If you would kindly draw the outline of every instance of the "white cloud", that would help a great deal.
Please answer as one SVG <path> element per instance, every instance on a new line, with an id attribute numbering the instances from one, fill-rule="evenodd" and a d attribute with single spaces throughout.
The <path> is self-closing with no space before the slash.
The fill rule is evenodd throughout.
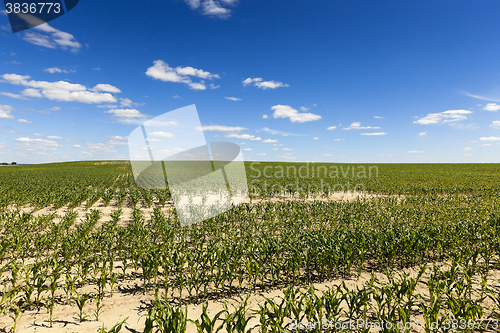
<path id="1" fill-rule="evenodd" d="M 24 40 L 33 44 L 53 49 L 60 48 L 65 50 L 69 49 L 73 52 L 77 52 L 83 46 L 78 42 L 77 42 L 73 35 L 59 30 L 52 27 L 48 24 L 44 23 L 31 28 L 39 32 L 30 31 L 24 33 Z M 38 24 L 41 20 L 31 15 L 21 14 L 17 15 L 29 23 L 36 23 L 32 25 Z"/>
<path id="2" fill-rule="evenodd" d="M 385 117 L 378 116 L 374 116 L 375 119 L 382 119 Z"/>
<path id="3" fill-rule="evenodd" d="M 491 121 L 493 122 L 489 125 L 492 127 L 496 128 L 500 128 L 500 121 Z"/>
<path id="4" fill-rule="evenodd" d="M 319 140 L 319 138 L 317 137 L 313 137 L 313 140 Z"/>
<path id="5" fill-rule="evenodd" d="M 0 105 L 0 119 L 14 119 L 15 117 L 9 113 L 13 110 L 13 107 L 6 105 Z"/>
<path id="6" fill-rule="evenodd" d="M 482 137 L 478 140 L 483 141 L 500 141 L 500 137 L 497 137 L 491 136 L 489 137 Z"/>
<path id="7" fill-rule="evenodd" d="M 182 82 L 188 79 L 181 76 L 172 68 L 167 64 L 161 60 L 154 61 L 154 66 L 148 68 L 145 74 L 155 79 L 161 80 L 165 82 Z"/>
<path id="8" fill-rule="evenodd" d="M 195 9 L 199 7 L 200 7 L 201 1 L 202 0 L 185 0 L 188 5 L 193 9 Z"/>
<path id="9" fill-rule="evenodd" d="M 180 99 L 181 97 L 177 95 L 173 95 L 175 96 L 172 96 L 172 98 L 176 99 Z"/>
<path id="10" fill-rule="evenodd" d="M 113 116 L 118 118 L 119 122 L 125 124 L 136 124 L 141 123 L 143 119 L 148 117 L 148 116 L 135 109 L 112 109 L 108 111 L 105 111 L 105 113 L 109 113 L 113 114 Z"/>
<path id="11" fill-rule="evenodd" d="M 244 130 L 248 129 L 247 128 L 236 126 L 236 127 L 217 125 L 208 125 L 210 126 L 205 126 L 197 127 L 196 130 L 201 131 L 211 131 L 230 132 L 238 132 Z"/>
<path id="12" fill-rule="evenodd" d="M 226 97 L 224 98 L 232 101 L 241 101 L 241 99 L 240 98 L 232 97 Z"/>
<path id="13" fill-rule="evenodd" d="M 427 134 L 427 132 L 421 132 L 420 131 L 419 136 L 426 136 Z"/>
<path id="14" fill-rule="evenodd" d="M 380 127 L 365 126 L 361 126 L 361 122 L 354 122 L 349 126 L 342 129 L 345 130 L 352 130 L 352 129 L 356 130 L 373 129 L 380 129 Z"/>
<path id="15" fill-rule="evenodd" d="M 95 107 L 102 108 L 111 109 L 116 108 L 119 106 L 115 104 L 100 104 L 102 105 L 98 105 Z"/>
<path id="16" fill-rule="evenodd" d="M 52 67 L 50 68 L 44 69 L 45 72 L 48 72 L 52 74 L 57 73 L 73 73 L 77 71 L 75 70 L 64 70 L 57 67 Z"/>
<path id="17" fill-rule="evenodd" d="M 259 137 L 257 137 L 253 135 L 245 134 L 227 134 L 229 135 L 225 135 L 225 137 L 230 138 L 247 139 L 247 140 L 258 141 L 263 140 Z"/>
<path id="18" fill-rule="evenodd" d="M 481 146 L 485 147 L 493 145 L 491 144 L 482 144 Z"/>
<path id="19" fill-rule="evenodd" d="M 264 82 L 262 78 L 248 78 L 243 81 L 242 80 L 243 86 L 252 85 L 265 90 L 268 89 L 275 89 L 281 87 L 287 87 L 290 85 L 277 81 L 265 81 Z"/>
<path id="20" fill-rule="evenodd" d="M 109 84 L 98 84 L 92 89 L 95 91 L 100 91 L 112 93 L 121 93 L 121 90 L 116 87 Z"/>
<path id="21" fill-rule="evenodd" d="M 206 87 L 203 81 L 199 82 L 192 82 L 188 83 L 189 88 L 193 90 L 206 90 Z"/>
<path id="22" fill-rule="evenodd" d="M 470 147 L 466 147 L 461 150 L 466 151 L 472 150 L 472 148 Z"/>
<path id="23" fill-rule="evenodd" d="M 467 92 L 463 92 L 464 95 L 474 98 L 482 100 L 491 101 L 500 102 L 500 100 L 496 98 L 492 98 L 487 96 L 483 96 L 471 94 Z"/>
<path id="24" fill-rule="evenodd" d="M 204 15 L 212 16 L 222 18 L 226 18 L 230 16 L 231 10 L 224 6 L 231 6 L 236 4 L 237 0 L 184 0 L 192 9 L 201 9 Z"/>
<path id="25" fill-rule="evenodd" d="M 96 71 L 100 71 L 102 69 L 98 68 L 91 68 Z"/>
<path id="26" fill-rule="evenodd" d="M 120 106 L 123 107 L 131 107 L 133 103 L 132 100 L 131 100 L 127 98 L 121 98 L 120 101 Z"/>
<path id="27" fill-rule="evenodd" d="M 17 94 L 6 92 L 0 92 L 0 96 L 1 95 L 17 99 L 26 100 L 28 99 L 25 96 Z"/>
<path id="28" fill-rule="evenodd" d="M 231 11 L 229 9 L 222 7 L 220 3 L 215 1 L 216 0 L 204 0 L 203 5 L 202 3 L 203 9 L 203 13 L 206 15 L 217 16 L 221 18 L 225 18 L 229 16 Z"/>
<path id="29" fill-rule="evenodd" d="M 311 121 L 315 121 L 321 119 L 322 117 L 318 115 L 311 113 L 300 113 L 298 111 L 287 105 L 277 105 L 270 109 L 274 110 L 273 117 L 276 118 L 289 118 L 291 122 L 297 122 L 301 123 Z"/>
<path id="30" fill-rule="evenodd" d="M 154 65 L 148 68 L 146 72 L 146 75 L 154 79 L 160 80 L 166 82 L 183 83 L 188 85 L 190 89 L 197 90 L 205 90 L 206 88 L 204 81 L 197 82 L 193 82 L 190 77 L 191 76 L 211 80 L 215 78 L 219 79 L 221 77 L 217 74 L 212 74 L 209 72 L 198 69 L 191 67 L 183 67 L 179 66 L 174 69 L 162 60 L 155 60 Z M 217 88 L 212 85 L 211 88 Z"/>
<path id="31" fill-rule="evenodd" d="M 113 146 L 108 144 L 109 143 L 86 143 L 87 147 L 90 151 L 82 151 L 82 153 L 90 155 L 97 152 L 98 153 L 112 153 L 117 151 L 113 149 Z"/>
<path id="32" fill-rule="evenodd" d="M 280 156 L 278 155 L 279 158 L 282 158 L 295 160 L 296 158 L 297 157 L 285 156 L 287 155 L 283 156 Z"/>
<path id="33" fill-rule="evenodd" d="M 329 157 L 333 156 L 333 154 L 324 154 L 324 156 L 328 156 Z"/>
<path id="34" fill-rule="evenodd" d="M 159 121 L 153 118 L 153 119 L 148 121 L 148 125 L 151 126 L 157 126 L 155 127 L 162 126 L 178 126 L 179 124 L 178 122 L 174 121 Z M 143 116 L 147 117 L 149 116 L 145 115 Z"/>
<path id="35" fill-rule="evenodd" d="M 14 85 L 20 85 L 28 88 L 22 92 L 23 95 L 31 97 L 44 97 L 50 100 L 63 101 L 75 101 L 90 104 L 94 103 L 96 104 L 108 102 L 115 103 L 117 99 L 109 93 L 101 93 L 90 90 L 86 87 L 80 84 L 75 84 L 64 81 L 53 82 L 29 80 L 30 76 L 26 75 L 10 74 L 5 74 L 0 76 L 7 82 Z"/>
<path id="36" fill-rule="evenodd" d="M 252 151 L 252 149 L 250 148 L 245 148 L 242 150 L 247 151 Z"/>
<path id="37" fill-rule="evenodd" d="M 184 67 L 179 66 L 175 68 L 175 70 L 179 75 L 184 76 L 191 76 L 198 77 L 204 79 L 211 79 L 216 78 L 220 79 L 220 76 L 217 74 L 211 74 L 210 72 L 199 69 L 194 68 L 189 66 L 185 67 Z"/>
<path id="38" fill-rule="evenodd" d="M 277 148 L 272 148 L 272 150 L 280 150 Z"/>
<path id="39" fill-rule="evenodd" d="M 334 139 L 334 141 L 343 141 L 346 139 Z"/>
<path id="40" fill-rule="evenodd" d="M 262 142 L 264 143 L 274 143 L 279 141 L 277 140 L 271 139 L 267 139 Z"/>
<path id="41" fill-rule="evenodd" d="M 488 103 L 484 108 L 484 110 L 489 111 L 499 111 L 500 109 L 500 105 L 495 103 Z"/>
<path id="42" fill-rule="evenodd" d="M 408 153 L 413 153 L 411 154 L 419 153 L 423 153 L 423 151 L 418 151 L 412 150 L 414 151 L 408 151 Z"/>
<path id="43" fill-rule="evenodd" d="M 269 116 L 265 114 L 265 115 L 262 116 L 263 119 L 268 119 L 269 117 Z"/>
<path id="44" fill-rule="evenodd" d="M 300 110 L 306 112 L 310 110 L 310 108 L 306 107 L 302 107 L 304 106 L 300 107 Z"/>
<path id="45" fill-rule="evenodd" d="M 293 133 L 277 130 L 273 130 L 266 127 L 265 127 L 260 130 L 263 131 L 268 132 L 273 135 L 281 135 L 286 137 L 287 136 L 302 136 L 304 137 L 308 135 Z"/>
<path id="46" fill-rule="evenodd" d="M 383 136 L 388 134 L 385 132 L 374 132 L 372 133 L 362 133 L 359 135 L 370 136 Z"/>
<path id="47" fill-rule="evenodd" d="M 43 139 L 33 139 L 25 137 L 22 137 L 15 140 L 21 145 L 27 147 L 34 147 L 43 148 L 52 147 L 56 147 L 60 146 L 57 142 Z"/>
<path id="48" fill-rule="evenodd" d="M 22 91 L 23 96 L 24 95 L 30 97 L 40 98 L 43 97 L 43 96 L 39 90 L 38 89 L 28 88 Z"/>
<path id="49" fill-rule="evenodd" d="M 64 138 L 57 136 L 47 136 L 47 138 L 52 139 L 60 140 Z"/>
<path id="50" fill-rule="evenodd" d="M 114 135 L 116 136 L 108 136 L 110 139 L 115 140 L 127 140 L 128 138 L 128 136 L 120 136 Z"/>
<path id="51" fill-rule="evenodd" d="M 57 111 L 61 110 L 60 107 L 56 107 L 58 106 L 51 108 L 46 109 L 49 111 Z"/>
<path id="52" fill-rule="evenodd" d="M 295 149 L 287 148 L 282 148 L 283 151 L 292 151 Z"/>
<path id="53" fill-rule="evenodd" d="M 174 134 L 170 132 L 158 131 L 154 132 L 149 133 L 150 136 L 160 137 L 165 138 L 170 138 L 174 137 Z"/>
<path id="54" fill-rule="evenodd" d="M 33 122 L 31 121 L 29 121 L 25 119 L 18 119 L 18 123 L 19 122 L 30 124 Z"/>
<path id="55" fill-rule="evenodd" d="M 266 153 L 257 153 L 257 155 L 262 156 L 266 156 Z"/>
<path id="56" fill-rule="evenodd" d="M 338 127 L 334 126 L 331 126 L 326 129 L 328 130 L 334 130 Z"/>
<path id="57" fill-rule="evenodd" d="M 413 122 L 424 125 L 431 124 L 447 123 L 464 120 L 468 119 L 466 115 L 473 113 L 473 111 L 465 110 L 449 110 L 444 112 L 436 113 L 430 113 L 423 117 Z"/>

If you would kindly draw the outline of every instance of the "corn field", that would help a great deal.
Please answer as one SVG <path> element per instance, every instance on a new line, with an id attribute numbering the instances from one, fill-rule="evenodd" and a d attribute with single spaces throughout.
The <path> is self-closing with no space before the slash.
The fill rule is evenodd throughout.
<path id="1" fill-rule="evenodd" d="M 328 191 L 305 192 L 284 186 L 297 180 L 275 175 L 280 165 L 285 168 L 291 164 L 263 163 L 247 167 L 251 200 L 213 218 L 182 228 L 170 204 L 169 190 L 145 190 L 136 186 L 127 163 L 80 162 L 0 169 L 0 274 L 1 278 L 0 317 L 5 324 L 4 331 L 16 331 L 20 318 L 28 313 L 47 313 L 48 317 L 43 326 L 57 331 L 53 310 L 62 306 L 71 307 L 80 322 L 103 321 L 104 301 L 120 294 L 149 295 L 151 299 L 141 310 L 144 321 L 141 332 L 186 332 L 190 327 L 196 332 L 339 332 L 411 332 L 500 331 L 500 261 L 500 198 L 499 167 L 493 164 L 449 165 L 377 165 L 377 176 L 363 178 L 350 171 L 339 178 L 328 177 L 329 183 L 363 182 L 364 190 L 378 196 L 360 197 L 352 202 L 324 200 L 284 200 L 297 195 L 301 198 L 320 196 L 328 198 Z M 35 211 L 50 205 L 69 208 L 62 217 L 52 213 L 37 215 Z M 99 332 L 117 332 L 134 323 L 125 320 L 110 328 L 100 327 Z M 195 303 L 202 306 L 200 318 L 190 318 L 187 308 Z M 208 301 L 223 301 L 224 309 L 215 313 L 208 311 Z M 299 181 L 316 185 L 321 176 L 312 174 Z M 370 276 L 364 283 L 353 288 L 344 282 Z M 97 203 L 112 209 L 109 219 L 104 219 Z M 248 302 L 250 295 L 262 295 L 257 308 Z M 80 219 L 74 208 L 84 205 L 86 215 Z M 271 290 L 282 290 L 282 295 L 273 297 L 264 296 Z M 129 219 L 122 213 L 126 206 L 133 211 Z M 342 281 L 323 288 L 318 287 L 330 281 Z M 26 212 L 22 207 L 34 207 L 35 212 Z M 366 323 L 392 323 L 377 327 Z M 422 327 L 411 326 L 414 321 L 421 321 Z M 144 214 L 145 207 L 152 208 L 152 213 Z"/>

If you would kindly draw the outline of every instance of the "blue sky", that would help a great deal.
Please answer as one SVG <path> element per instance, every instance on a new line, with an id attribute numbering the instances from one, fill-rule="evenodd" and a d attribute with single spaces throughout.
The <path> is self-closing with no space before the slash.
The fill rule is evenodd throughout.
<path id="1" fill-rule="evenodd" d="M 127 137 L 138 124 L 169 111 L 195 103 L 207 141 L 228 141 L 240 144 L 246 160 L 354 162 L 500 162 L 500 1 L 388 1 L 218 0 L 100 1 L 82 0 L 71 12 L 46 24 L 13 35 L 5 11 L 0 16 L 0 162 L 36 163 L 75 160 L 128 159 Z"/>

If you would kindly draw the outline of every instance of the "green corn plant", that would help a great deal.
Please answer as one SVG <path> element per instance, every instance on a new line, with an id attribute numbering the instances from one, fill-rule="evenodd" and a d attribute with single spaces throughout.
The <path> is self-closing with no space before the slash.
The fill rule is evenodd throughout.
<path id="1" fill-rule="evenodd" d="M 98 271 L 101 273 L 97 274 L 100 276 L 94 278 L 97 289 L 96 291 L 98 296 L 101 298 L 104 297 L 109 272 L 104 266 Z"/>
<path id="2" fill-rule="evenodd" d="M 126 322 L 129 317 L 127 317 L 122 321 L 118 323 L 115 324 L 111 329 L 107 330 L 105 328 L 103 323 L 103 325 L 100 329 L 99 327 L 98 333 L 117 333 L 121 331 L 122 327 Z"/>
<path id="3" fill-rule="evenodd" d="M 70 272 L 66 272 L 65 279 L 65 284 L 63 288 L 65 292 L 66 296 L 66 304 L 69 304 L 71 300 L 74 293 L 76 293 L 75 286 L 76 281 L 78 277 L 76 276 L 72 276 Z"/>
<path id="4" fill-rule="evenodd" d="M 17 280 L 18 274 L 22 266 L 15 261 L 14 260 L 11 264 L 11 280 L 12 288 L 16 288 L 17 284 Z"/>
<path id="5" fill-rule="evenodd" d="M 281 332 L 287 332 L 286 328 L 285 319 L 289 317 L 290 305 L 289 300 L 285 298 L 281 298 L 281 302 L 279 304 L 274 302 L 274 300 L 266 297 L 261 294 L 265 301 L 263 305 L 259 304 L 259 309 L 257 312 L 260 317 L 260 323 L 259 325 L 263 333 L 264 332 L 268 332 L 270 328 L 272 332 L 276 331 Z"/>
<path id="6" fill-rule="evenodd" d="M 53 321 L 53 311 L 55 304 L 55 300 L 53 297 L 47 298 L 49 299 L 44 298 L 44 302 L 45 306 L 46 307 L 49 314 L 49 327 L 52 327 Z"/>
<path id="7" fill-rule="evenodd" d="M 249 294 L 245 299 L 240 299 L 238 305 L 230 304 L 233 308 L 230 313 L 226 303 L 224 304 L 225 312 L 224 326 L 227 333 L 247 333 L 252 331 L 255 327 L 247 327 L 250 320 L 256 317 L 254 315 L 250 316 L 246 315 L 249 309 L 248 306 L 248 300 L 250 296 Z"/>
<path id="8" fill-rule="evenodd" d="M 89 294 L 82 294 L 77 297 L 76 302 L 77 306 L 79 310 L 79 318 L 80 322 L 82 322 L 86 319 L 87 315 L 84 311 L 83 309 L 87 300 L 91 297 L 90 296 Z"/>
<path id="9" fill-rule="evenodd" d="M 102 294 L 98 294 L 94 296 L 95 305 L 95 309 L 93 311 L 96 322 L 97 320 L 98 322 L 99 318 L 103 311 L 103 306 L 102 302 L 103 296 Z"/>
<path id="10" fill-rule="evenodd" d="M 36 276 L 35 282 L 36 280 L 36 285 L 35 283 L 37 293 L 36 297 L 35 302 L 38 308 L 39 310 L 40 308 L 40 301 L 42 292 L 48 288 L 45 286 L 45 282 L 46 282 L 48 277 L 47 276 L 45 271 L 40 271 L 33 275 Z"/>
<path id="11" fill-rule="evenodd" d="M 117 274 L 113 272 L 110 275 L 110 297 L 112 297 L 114 292 L 115 287 L 118 280 L 118 274 Z"/>
<path id="12" fill-rule="evenodd" d="M 16 288 L 7 290 L 7 284 L 3 285 L 2 295 L 0 299 L 0 315 L 2 314 L 9 309 L 14 300 L 15 296 L 16 297 L 17 292 Z"/>
<path id="13" fill-rule="evenodd" d="M 152 303 L 151 307 L 148 310 L 145 322 L 145 327 L 143 331 L 145 333 L 153 333 L 153 328 L 157 328 L 154 332 L 169 333 L 185 333 L 187 326 L 187 308 L 183 309 L 179 307 L 177 308 L 172 307 L 169 302 L 162 302 L 156 299 Z"/>
<path id="14" fill-rule="evenodd" d="M 9 316 L 13 321 L 14 323 L 12 329 L 11 329 L 13 333 L 17 332 L 16 331 L 17 324 L 19 323 L 21 316 L 21 308 L 20 306 L 16 306 L 14 309 L 13 314 Z"/>
<path id="15" fill-rule="evenodd" d="M 341 292 L 340 288 L 330 287 L 324 292 L 323 291 L 325 317 L 328 321 L 333 322 L 339 322 L 342 314 L 342 310 L 341 306 L 343 299 Z"/>
<path id="16" fill-rule="evenodd" d="M 31 282 L 30 276 L 28 275 L 26 275 L 25 281 L 23 286 L 22 287 L 23 290 L 25 294 L 24 297 L 23 304 L 28 308 L 30 308 L 32 303 L 32 302 L 31 298 L 34 292 L 35 288 L 35 287 Z"/>
<path id="17" fill-rule="evenodd" d="M 194 320 L 188 319 L 188 321 L 194 323 L 196 326 L 198 333 L 216 333 L 223 329 L 224 325 L 224 322 L 217 327 L 217 322 L 220 318 L 225 312 L 227 310 L 222 310 L 215 314 L 211 320 L 208 314 L 208 302 L 204 302 L 202 309 L 202 313 L 199 319 Z"/>

